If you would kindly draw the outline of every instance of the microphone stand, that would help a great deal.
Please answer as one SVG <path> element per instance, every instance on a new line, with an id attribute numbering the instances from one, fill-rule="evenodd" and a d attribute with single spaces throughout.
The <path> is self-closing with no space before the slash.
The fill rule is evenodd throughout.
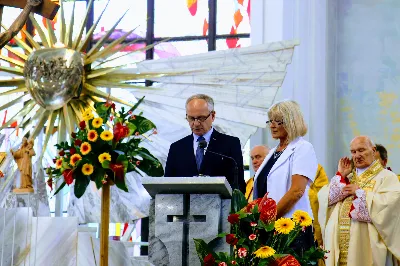
<path id="1" fill-rule="evenodd" d="M 238 180 L 238 169 L 237 162 L 232 157 L 218 153 L 212 151 L 206 148 L 205 147 L 205 151 L 227 158 L 233 161 L 235 165 L 234 168 L 234 189 L 236 189 L 241 190 L 239 189 Z"/>

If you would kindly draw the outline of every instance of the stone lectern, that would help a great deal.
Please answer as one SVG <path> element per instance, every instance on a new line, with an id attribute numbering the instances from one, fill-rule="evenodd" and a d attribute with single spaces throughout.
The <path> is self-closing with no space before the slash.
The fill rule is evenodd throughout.
<path id="1" fill-rule="evenodd" d="M 200 261 L 196 252 L 195 245 L 193 239 L 200 238 L 208 242 L 215 238 L 220 233 L 225 232 L 229 232 L 230 228 L 227 218 L 229 214 L 231 200 L 232 190 L 225 177 L 148 177 L 143 179 L 143 185 L 152 197 L 149 215 L 149 261 L 157 266 L 163 265 L 174 266 L 201 266 Z M 230 248 L 223 238 L 218 241 L 216 247 L 216 251 L 229 252 Z"/>

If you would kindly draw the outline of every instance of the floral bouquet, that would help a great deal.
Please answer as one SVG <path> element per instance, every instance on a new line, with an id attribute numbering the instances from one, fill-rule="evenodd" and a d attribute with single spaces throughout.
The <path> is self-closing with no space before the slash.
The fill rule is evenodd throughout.
<path id="1" fill-rule="evenodd" d="M 47 184 L 52 188 L 55 179 L 62 177 L 64 181 L 54 194 L 57 194 L 66 184 L 71 185 L 75 179 L 74 190 L 75 197 L 79 198 L 83 195 L 90 181 L 94 181 L 99 190 L 105 183 L 115 184 L 118 188 L 128 192 L 125 180 L 126 172 L 136 171 L 140 175 L 142 171 L 150 176 L 163 176 L 164 172 L 163 168 L 159 160 L 155 157 L 146 149 L 138 145 L 149 136 L 143 134 L 150 132 L 149 135 L 157 133 L 155 125 L 149 120 L 139 114 L 135 116 L 133 113 L 138 106 L 143 101 L 143 97 L 131 109 L 125 112 L 123 106 L 119 112 L 115 112 L 115 104 L 108 101 L 94 104 L 96 116 L 89 108 L 83 114 L 83 120 L 79 122 L 79 127 L 78 131 L 71 134 L 72 143 L 64 142 L 55 145 L 58 150 L 58 155 L 53 161 L 56 167 L 50 167 L 45 169 L 48 176 Z"/>
<path id="2" fill-rule="evenodd" d="M 301 231 L 305 231 L 306 227 L 312 225 L 312 220 L 308 213 L 300 210 L 295 211 L 292 218 L 280 218 L 276 220 L 277 211 L 276 202 L 272 199 L 267 197 L 267 194 L 263 197 L 248 203 L 243 194 L 238 190 L 234 190 L 231 206 L 231 213 L 228 217 L 228 220 L 231 225 L 231 233 L 223 233 L 218 235 L 217 238 L 207 243 L 200 239 L 194 239 L 197 252 L 201 261 L 204 266 L 211 266 L 215 265 L 222 266 L 235 265 L 250 266 L 275 266 L 292 265 L 290 266 L 303 265 L 317 265 L 319 259 L 322 259 L 327 251 L 313 247 L 298 255 L 291 247 L 291 245 Z M 227 243 L 233 247 L 233 254 L 229 254 L 221 252 L 217 253 L 213 251 L 214 240 L 225 236 Z"/>

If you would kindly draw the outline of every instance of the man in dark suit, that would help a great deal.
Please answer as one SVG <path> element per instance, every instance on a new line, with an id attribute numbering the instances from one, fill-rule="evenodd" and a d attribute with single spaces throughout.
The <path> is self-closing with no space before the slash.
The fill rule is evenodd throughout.
<path id="1" fill-rule="evenodd" d="M 243 160 L 239 138 L 220 133 L 213 128 L 212 124 L 215 119 L 214 103 L 212 98 L 203 94 L 198 94 L 190 97 L 186 102 L 186 118 L 192 131 L 192 134 L 179 140 L 171 145 L 166 164 L 165 177 L 189 177 L 201 175 L 210 176 L 225 176 L 233 189 L 234 187 L 234 173 L 235 165 L 233 161 L 222 156 L 211 153 L 210 151 L 231 157 L 236 161 L 238 168 L 238 182 L 239 188 L 244 194 L 245 190 Z M 206 152 L 198 145 L 200 140 L 208 143 Z"/>

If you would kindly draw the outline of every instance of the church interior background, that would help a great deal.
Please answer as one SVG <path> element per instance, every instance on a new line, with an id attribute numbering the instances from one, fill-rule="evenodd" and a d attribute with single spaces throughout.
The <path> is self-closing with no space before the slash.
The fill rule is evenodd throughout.
<path id="1" fill-rule="evenodd" d="M 389 165 L 397 174 L 400 168 L 395 162 L 400 158 L 400 122 L 398 78 L 400 74 L 398 50 L 400 39 L 399 24 L 400 3 L 395 0 L 341 0 L 337 1 L 325 0 L 191 0 L 130 0 L 110 0 L 108 6 L 95 31 L 93 39 L 98 40 L 112 27 L 116 20 L 128 9 L 126 14 L 111 37 L 114 40 L 135 27 L 129 38 L 138 41 L 126 47 L 119 55 L 130 54 L 121 58 L 117 63 L 126 64 L 133 68 L 142 61 L 201 55 L 210 52 L 249 47 L 276 42 L 293 41 L 295 47 L 291 61 L 288 65 L 282 86 L 266 97 L 265 109 L 274 102 L 289 98 L 299 102 L 309 128 L 306 138 L 313 144 L 320 164 L 324 166 L 329 177 L 334 174 L 338 158 L 349 154 L 347 144 L 356 135 L 368 135 L 377 143 L 381 143 L 388 149 Z M 183 104 L 182 96 L 174 92 L 154 96 L 149 90 L 149 104 L 142 107 L 149 117 L 159 127 L 155 152 L 164 165 L 169 144 L 190 133 L 175 105 Z M 37 186 L 46 187 L 42 192 L 46 197 L 41 201 L 39 210 L 53 217 L 80 216 L 80 226 L 91 232 L 98 234 L 98 215 L 88 212 L 89 208 L 100 205 L 95 197 L 79 201 L 70 194 L 70 187 L 66 186 L 57 196 L 53 196 L 42 175 L 42 180 L 35 181 Z M 242 143 L 246 180 L 254 174 L 250 166 L 249 150 L 255 145 L 266 144 L 271 147 L 277 144 L 270 137 L 265 126 L 251 121 L 251 111 L 246 110 L 244 115 L 236 112 L 237 120 L 227 114 L 231 109 L 224 102 L 219 110 L 216 104 L 217 117 L 221 113 L 221 130 L 234 123 L 243 127 L 240 137 Z M 140 207 L 147 198 L 138 189 L 136 210 L 115 217 L 134 215 L 138 219 L 131 222 L 113 222 L 110 226 L 110 235 L 117 241 L 128 231 L 124 239 L 132 257 L 146 254 L 146 228 L 141 219 L 146 211 Z M 22 130 L 16 122 L 1 131 L 4 137 L 0 150 L 3 154 L 20 143 Z M 103 87 L 103 91 L 132 102 L 147 94 L 145 91 Z M 77 30 L 84 19 L 88 0 L 76 0 L 74 26 Z M 108 1 L 96 0 L 86 24 L 91 25 L 97 20 Z M 1 23 L 7 27 L 15 20 L 21 10 L 5 6 Z M 0 112 L 0 119 L 5 121 L 14 116 L 25 103 L 20 103 Z M 6 178 L 1 178 L 0 183 L 1 207 L 10 204 L 5 192 Z M 52 159 L 57 151 L 48 147 L 42 163 L 43 168 L 53 163 Z M 67 23 L 73 9 L 74 1 L 64 1 L 65 16 Z M 161 41 L 152 50 L 133 53 L 130 52 Z M 35 40 L 41 42 L 29 20 L 25 29 L 35 35 Z M 35 150 L 40 151 L 44 136 L 42 132 L 35 144 Z M 13 100 L 15 96 L 2 95 L 0 101 L 5 103 Z M 134 81 L 140 86 L 155 85 L 147 80 Z M 57 16 L 52 26 L 57 34 L 60 20 Z M 6 167 L 15 167 L 4 160 L 0 168 L 4 173 Z M 16 58 L 12 53 L 2 48 L 1 55 Z M 0 71 L 0 79 L 9 79 L 11 75 Z M 48 146 L 52 148 L 58 139 L 53 136 Z M 35 15 L 36 21 L 42 21 L 42 16 Z M 3 60 L 0 66 L 11 66 Z M 15 42 L 10 45 L 19 50 Z M 158 110 L 165 110 L 166 114 L 160 114 Z M 32 161 L 40 159 L 38 153 Z M 133 182 L 132 187 L 138 187 L 138 183 Z M 125 198 L 126 205 L 131 199 Z M 237 68 L 242 70 L 239 61 Z M 171 122 L 181 118 L 179 122 Z"/>

